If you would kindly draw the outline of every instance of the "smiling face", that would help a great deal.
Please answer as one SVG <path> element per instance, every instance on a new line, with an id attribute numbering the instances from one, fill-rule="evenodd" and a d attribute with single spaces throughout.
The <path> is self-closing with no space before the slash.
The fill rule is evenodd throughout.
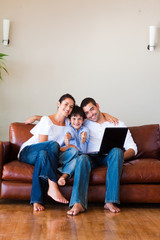
<path id="1" fill-rule="evenodd" d="M 95 122 L 99 122 L 98 121 L 100 117 L 100 113 L 99 106 L 98 104 L 94 105 L 94 104 L 90 102 L 90 103 L 87 104 L 87 105 L 83 107 L 83 110 L 85 114 L 87 119 Z"/>
<path id="2" fill-rule="evenodd" d="M 83 117 L 78 114 L 77 115 L 73 116 L 75 115 L 71 116 L 70 121 L 72 126 L 78 131 L 81 127 L 83 123 L 84 119 L 83 121 Z"/>
<path id="3" fill-rule="evenodd" d="M 61 102 L 62 103 L 58 102 L 58 111 L 61 112 L 66 118 L 70 113 L 71 115 L 72 110 L 74 106 L 74 102 L 71 98 L 67 98 L 65 99 Z"/>

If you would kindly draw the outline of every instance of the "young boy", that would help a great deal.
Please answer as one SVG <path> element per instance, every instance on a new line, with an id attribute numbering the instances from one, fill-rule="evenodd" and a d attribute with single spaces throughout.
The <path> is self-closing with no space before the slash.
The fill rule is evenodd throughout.
<path id="1" fill-rule="evenodd" d="M 79 153 L 86 153 L 89 139 L 89 131 L 87 127 L 83 126 L 84 118 L 85 120 L 85 115 L 81 107 L 75 105 L 71 113 L 68 117 L 70 120 L 70 124 L 65 130 L 65 145 L 67 146 L 70 144 L 75 146 L 79 151 Z M 62 167 L 60 167 L 60 171 L 63 173 L 61 177 L 59 178 L 58 183 L 60 186 L 64 186 L 66 182 L 66 178 L 70 175 L 64 172 L 63 171 L 64 166 L 66 169 L 66 164 L 63 162 L 61 162 Z M 72 168 L 75 168 L 75 164 L 69 163 Z"/>

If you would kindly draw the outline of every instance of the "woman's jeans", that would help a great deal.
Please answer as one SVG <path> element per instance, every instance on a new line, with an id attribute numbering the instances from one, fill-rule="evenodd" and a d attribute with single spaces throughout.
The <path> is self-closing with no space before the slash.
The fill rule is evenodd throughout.
<path id="1" fill-rule="evenodd" d="M 48 187 L 48 179 L 49 179 L 54 182 L 57 182 L 57 174 L 56 176 L 57 170 L 60 151 L 60 148 L 58 143 L 54 141 L 45 141 L 47 142 L 43 142 L 27 146 L 21 151 L 20 156 L 20 161 L 33 165 L 35 165 L 32 180 L 31 203 L 31 204 L 36 203 L 44 204 L 47 193 Z M 77 153 L 77 151 L 73 150 L 73 152 L 71 147 L 70 151 L 66 152 L 65 156 L 67 157 L 66 161 L 70 161 Z M 68 153 L 70 152 L 71 154 Z"/>
<path id="2" fill-rule="evenodd" d="M 70 202 L 70 207 L 72 207 L 75 203 L 79 203 L 84 207 L 82 208 L 87 209 L 88 197 L 88 188 L 91 170 L 93 168 L 100 166 L 107 166 L 106 183 L 105 203 L 108 202 L 115 203 L 119 203 L 120 180 L 122 172 L 124 155 L 122 150 L 118 148 L 113 148 L 109 153 L 108 155 L 104 156 L 100 156 L 96 154 L 88 155 L 81 155 L 77 160 L 74 176 L 74 181 L 71 199 Z"/>

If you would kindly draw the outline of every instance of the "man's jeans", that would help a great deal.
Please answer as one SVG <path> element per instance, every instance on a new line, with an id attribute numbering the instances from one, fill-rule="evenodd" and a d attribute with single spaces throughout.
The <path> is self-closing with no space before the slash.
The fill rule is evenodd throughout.
<path id="1" fill-rule="evenodd" d="M 108 202 L 115 203 L 119 203 L 120 178 L 121 178 L 122 171 L 123 165 L 123 159 L 124 155 L 122 150 L 118 148 L 113 148 L 109 153 L 108 155 L 104 156 L 98 156 L 97 154 L 89 155 L 80 155 L 77 161 L 74 177 L 74 181 L 71 199 L 70 202 L 70 207 L 71 207 L 76 203 L 80 203 L 86 211 L 87 208 L 88 198 L 88 188 L 91 170 L 93 168 L 100 166 L 107 166 L 106 183 L 105 203 Z"/>
<path id="2" fill-rule="evenodd" d="M 43 205 L 44 205 L 45 199 L 47 193 L 48 187 L 48 179 L 49 179 L 54 182 L 57 182 L 57 176 L 56 176 L 58 164 L 59 157 L 60 151 L 59 153 L 60 148 L 58 143 L 53 141 L 48 141 L 40 143 L 39 143 L 28 146 L 27 146 L 21 151 L 20 156 L 20 161 L 33 165 L 35 165 L 32 180 L 31 202 L 31 204 L 35 203 L 39 203 Z M 71 162 L 72 157 L 74 160 L 76 155 L 77 156 L 78 151 L 74 148 L 69 148 L 68 151 L 64 152 L 63 156 L 64 156 L 67 163 L 67 161 Z"/>

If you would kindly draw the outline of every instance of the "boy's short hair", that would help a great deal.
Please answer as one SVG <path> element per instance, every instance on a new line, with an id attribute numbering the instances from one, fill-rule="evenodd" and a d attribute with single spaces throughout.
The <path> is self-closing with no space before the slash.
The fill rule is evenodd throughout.
<path id="1" fill-rule="evenodd" d="M 77 105 L 76 104 L 73 108 L 72 112 L 71 113 L 68 117 L 69 119 L 73 116 L 75 116 L 80 115 L 83 119 L 84 121 L 85 117 L 85 113 L 84 113 L 82 108 Z"/>
<path id="2" fill-rule="evenodd" d="M 84 107 L 90 103 L 91 103 L 96 106 L 96 101 L 92 98 L 88 97 L 84 99 L 83 99 L 81 103 L 81 107 L 83 110 L 83 106 Z"/>

